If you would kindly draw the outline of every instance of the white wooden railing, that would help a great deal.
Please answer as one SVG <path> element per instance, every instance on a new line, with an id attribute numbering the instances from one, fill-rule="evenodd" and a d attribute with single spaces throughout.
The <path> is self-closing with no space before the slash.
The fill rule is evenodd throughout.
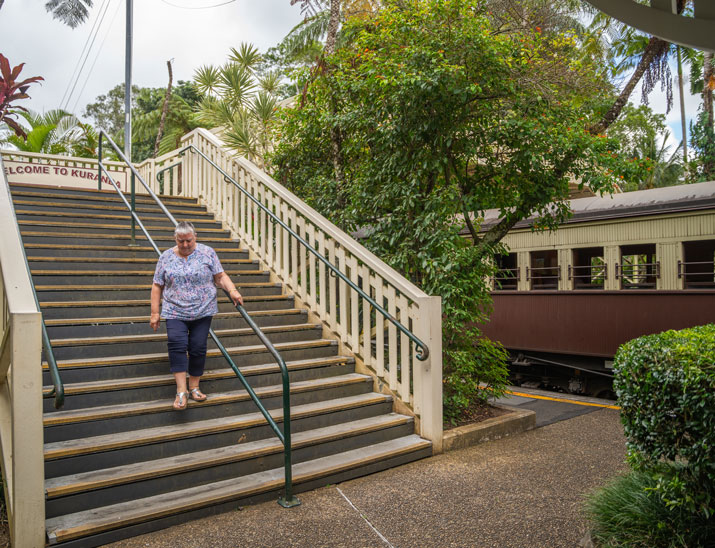
<path id="1" fill-rule="evenodd" d="M 197 198 L 246 244 L 301 301 L 305 303 L 357 358 L 359 367 L 366 367 L 377 379 L 377 390 L 386 387 L 415 414 L 420 434 L 433 442 L 435 451 L 442 451 L 442 363 L 441 298 L 429 296 L 247 160 L 233 155 L 214 134 L 198 128 L 184 137 L 183 148 L 137 165 L 141 175 L 154 191 Z M 321 254 L 428 347 L 430 355 L 426 361 L 417 360 L 413 342 L 346 283 L 329 274 L 329 270 L 286 231 L 232 184 L 225 181 L 222 174 L 198 154 L 184 148 L 191 144 L 223 169 L 239 184 Z M 156 175 L 162 172 L 163 184 L 161 189 Z"/>
<path id="2" fill-rule="evenodd" d="M 11 202 L 2 159 L 0 156 L 0 278 L 0 436 L 0 448 L 6 505 L 12 545 L 19 547 L 37 548 L 45 546 L 44 513 L 44 476 L 42 406 L 41 329 L 41 315 L 33 295 L 32 284 L 23 255 L 22 245 Z"/>

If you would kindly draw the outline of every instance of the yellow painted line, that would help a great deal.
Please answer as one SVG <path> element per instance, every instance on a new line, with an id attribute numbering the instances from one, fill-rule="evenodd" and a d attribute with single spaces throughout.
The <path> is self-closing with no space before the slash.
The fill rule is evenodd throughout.
<path id="1" fill-rule="evenodd" d="M 620 406 L 601 404 L 561 398 L 557 398 L 520 392 L 510 391 L 506 390 L 505 393 L 508 394 L 522 397 L 567 403 L 579 405 L 596 407 L 620 410 Z"/>

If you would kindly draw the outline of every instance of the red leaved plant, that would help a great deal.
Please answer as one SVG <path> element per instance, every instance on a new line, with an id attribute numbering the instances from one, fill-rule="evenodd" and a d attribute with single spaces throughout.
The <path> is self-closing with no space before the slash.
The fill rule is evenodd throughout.
<path id="1" fill-rule="evenodd" d="M 22 63 L 11 69 L 8 59 L 0 53 L 0 123 L 5 123 L 14 131 L 16 135 L 25 139 L 28 137 L 22 127 L 12 118 L 16 116 L 13 111 L 14 109 L 28 111 L 23 107 L 10 104 L 16 101 L 29 98 L 27 91 L 31 83 L 37 82 L 44 79 L 39 76 L 29 78 L 22 81 L 16 81 L 25 63 Z"/>

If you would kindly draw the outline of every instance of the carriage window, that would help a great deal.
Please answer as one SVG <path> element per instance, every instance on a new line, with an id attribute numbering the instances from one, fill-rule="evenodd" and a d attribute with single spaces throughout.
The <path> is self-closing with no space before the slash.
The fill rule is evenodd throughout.
<path id="1" fill-rule="evenodd" d="M 596 247 L 592 248 L 573 249 L 573 266 L 569 266 L 569 276 L 573 281 L 574 289 L 603 289 L 607 273 L 604 257 L 604 252 L 602 247 Z"/>
<path id="2" fill-rule="evenodd" d="M 531 282 L 531 289 L 558 289 L 559 274 L 558 261 L 558 255 L 556 250 L 550 250 L 546 251 L 531 251 L 530 256 L 531 267 L 528 276 Z"/>
<path id="3" fill-rule="evenodd" d="M 494 277 L 495 285 L 495 290 L 499 291 L 508 290 L 517 290 L 519 277 L 518 265 L 517 264 L 517 253 L 510 253 L 507 255 L 497 255 L 496 258 L 497 270 Z"/>
<path id="4" fill-rule="evenodd" d="M 715 288 L 715 240 L 706 240 L 704 241 L 697 241 L 683 242 L 684 261 L 678 263 L 678 277 L 684 279 L 684 289 L 690 289 Z"/>
<path id="5" fill-rule="evenodd" d="M 621 246 L 621 263 L 616 265 L 616 277 L 621 279 L 621 287 L 624 289 L 656 289 L 656 279 L 660 277 L 660 265 L 656 258 L 656 248 L 655 244 L 641 244 L 637 245 Z"/>

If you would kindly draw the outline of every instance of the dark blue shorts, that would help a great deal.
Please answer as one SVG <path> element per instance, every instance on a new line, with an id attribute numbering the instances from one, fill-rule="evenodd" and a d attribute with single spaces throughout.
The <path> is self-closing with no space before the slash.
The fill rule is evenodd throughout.
<path id="1" fill-rule="evenodd" d="M 199 377 L 203 375 L 206 358 L 208 332 L 211 325 L 212 315 L 194 320 L 166 319 L 166 326 L 171 373 L 188 372 L 190 376 Z"/>

